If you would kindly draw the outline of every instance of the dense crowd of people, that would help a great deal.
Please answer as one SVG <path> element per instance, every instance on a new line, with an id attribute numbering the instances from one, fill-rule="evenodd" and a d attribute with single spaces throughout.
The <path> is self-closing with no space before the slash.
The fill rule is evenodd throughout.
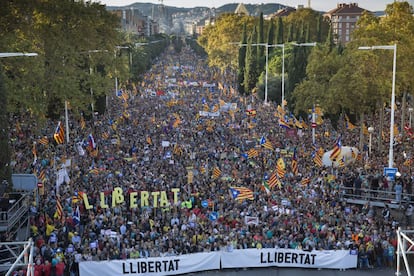
<path id="1" fill-rule="evenodd" d="M 82 117 L 69 113 L 70 142 L 57 145 L 51 136 L 55 130 L 57 122 L 48 122 L 39 133 L 30 118 L 19 118 L 19 127 L 12 132 L 11 143 L 13 150 L 13 173 L 35 173 L 43 182 L 39 202 L 34 201 L 30 208 L 31 233 L 35 246 L 35 275 L 78 275 L 80 262 L 87 260 L 92 261 L 170 256 L 200 252 L 256 248 L 286 248 L 310 250 L 357 249 L 359 256 L 359 268 L 393 267 L 397 242 L 395 229 L 400 226 L 411 227 L 412 207 L 406 208 L 406 216 L 398 217 L 387 208 L 379 208 L 369 203 L 365 205 L 353 205 L 343 200 L 343 188 L 348 187 L 355 195 L 362 189 L 371 188 L 377 191 L 396 191 L 395 186 L 403 195 L 411 192 L 411 171 L 403 166 L 403 152 L 408 155 L 409 151 L 401 134 L 395 148 L 396 163 L 403 174 L 394 182 L 382 176 L 382 168 L 387 162 L 387 155 L 377 152 L 368 157 L 366 145 L 356 160 L 340 168 L 317 166 L 312 158 L 319 148 L 329 151 L 340 133 L 343 145 L 358 147 L 360 131 L 347 129 L 341 124 L 335 131 L 327 119 L 317 128 L 317 145 L 313 145 L 309 128 L 287 130 L 279 126 L 275 104 L 265 105 L 254 97 L 242 98 L 233 90 L 235 76 L 208 68 L 205 61 L 197 56 L 186 46 L 179 55 L 171 48 L 158 58 L 137 89 L 125 89 L 112 99 L 105 114 L 95 114 L 86 124 Z M 137 207 L 131 207 L 130 193 L 166 191 L 169 205 L 154 207 L 158 199 L 150 195 L 148 206 L 140 207 L 143 199 L 138 196 Z M 280 157 L 286 163 L 284 174 L 278 176 L 280 183 L 267 191 L 263 184 L 276 169 Z M 240 200 L 229 192 L 230 187 L 243 187 L 251 190 L 253 198 Z M 121 187 L 126 202 L 113 205 L 113 189 Z M 297 172 L 290 167 L 293 151 L 297 159 Z M 179 188 L 178 199 L 174 202 L 173 188 Z M 212 220 L 209 215 L 213 211 L 218 213 L 218 220 Z M 36 161 L 30 151 L 33 146 L 36 141 Z M 272 146 L 264 147 L 261 141 L 264 137 Z M 246 223 L 246 216 L 255 218 L 255 223 Z M 49 136 L 49 143 L 40 140 L 45 136 Z M 86 209 L 85 196 L 92 209 Z M 252 149 L 256 149 L 256 154 L 246 155 Z M 101 203 L 108 204 L 109 208 L 103 208 Z"/>

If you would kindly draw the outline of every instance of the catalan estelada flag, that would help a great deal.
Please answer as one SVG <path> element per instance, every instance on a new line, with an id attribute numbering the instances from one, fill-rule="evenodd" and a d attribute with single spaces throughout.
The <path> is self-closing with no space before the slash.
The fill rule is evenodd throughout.
<path id="1" fill-rule="evenodd" d="M 279 119 L 279 126 L 286 129 L 291 129 L 291 127 L 284 119 L 280 118 Z"/>
<path id="2" fill-rule="evenodd" d="M 273 146 L 271 142 L 269 141 L 263 136 L 260 141 L 260 145 L 267 149 L 272 150 L 273 150 Z"/>
<path id="3" fill-rule="evenodd" d="M 341 153 L 341 136 L 338 136 L 333 147 L 332 152 L 330 156 L 330 158 L 333 162 L 333 160 L 337 160 Z"/>
<path id="4" fill-rule="evenodd" d="M 230 192 L 233 198 L 233 199 L 240 200 L 248 199 L 250 200 L 254 200 L 254 198 L 253 191 L 247 188 L 243 187 L 230 187 Z"/>
<path id="5" fill-rule="evenodd" d="M 64 132 L 64 128 L 60 121 L 59 121 L 53 136 L 57 144 L 63 144 L 64 142 L 64 137 L 65 133 Z"/>

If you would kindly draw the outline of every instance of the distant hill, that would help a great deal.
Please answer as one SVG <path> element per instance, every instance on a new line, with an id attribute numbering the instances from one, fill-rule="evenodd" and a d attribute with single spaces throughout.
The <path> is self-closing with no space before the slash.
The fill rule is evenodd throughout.
<path id="1" fill-rule="evenodd" d="M 137 3 L 139 2 L 124 6 L 107 6 L 106 8 L 109 10 L 134 8 L 140 10 L 142 14 L 149 16 L 153 15 L 156 16 L 161 6 L 160 4 L 146 3 Z M 245 4 L 246 9 L 248 10 L 251 15 L 259 15 L 262 11 L 264 15 L 268 15 L 273 13 L 287 6 L 275 3 L 270 4 Z M 167 13 L 171 15 L 177 13 L 186 13 L 190 12 L 194 14 L 208 10 L 211 8 L 205 7 L 182 8 L 164 5 Z M 239 3 L 233 3 L 231 4 L 227 4 L 220 7 L 214 9 L 216 14 L 225 13 L 233 13 L 236 9 Z"/>
<path id="2" fill-rule="evenodd" d="M 178 13 L 187 13 L 193 15 L 205 13 L 205 12 L 210 10 L 214 10 L 215 14 L 228 13 L 233 13 L 236 9 L 239 3 L 231 3 L 212 9 L 205 7 L 183 8 L 165 5 L 163 5 L 164 10 L 164 14 L 171 16 Z M 153 18 L 159 18 L 160 12 L 162 4 L 146 3 L 137 2 L 132 4 L 124 6 L 106 6 L 107 10 L 126 9 L 134 8 L 140 11 L 144 15 L 149 16 L 153 16 Z M 246 8 L 252 16 L 258 16 L 262 11 L 265 16 L 273 13 L 288 6 L 282 4 L 276 3 L 270 3 L 266 4 L 245 4 Z M 373 11 L 374 15 L 379 16 L 384 15 L 384 12 L 378 11 Z M 323 10 L 319 12 L 324 13 Z"/>
<path id="3" fill-rule="evenodd" d="M 270 3 L 272 4 L 245 4 L 246 9 L 248 10 L 251 15 L 259 15 L 262 11 L 264 15 L 268 15 L 274 13 L 280 9 L 282 9 L 286 7 L 285 5 L 274 3 Z M 236 9 L 238 5 L 238 3 L 234 3 L 230 4 L 227 4 L 222 6 L 218 8 L 216 8 L 216 13 L 233 13 Z"/>

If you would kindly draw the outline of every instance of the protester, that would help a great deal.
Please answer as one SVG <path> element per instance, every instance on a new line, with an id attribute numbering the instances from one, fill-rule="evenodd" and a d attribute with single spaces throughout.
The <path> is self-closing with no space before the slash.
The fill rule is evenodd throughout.
<path id="1" fill-rule="evenodd" d="M 361 196 L 365 186 L 372 185 L 377 191 L 386 190 L 387 180 L 379 175 L 384 161 L 382 156 L 358 159 L 340 168 L 317 167 L 312 157 L 318 148 L 330 150 L 340 132 L 343 144 L 356 146 L 360 135 L 347 129 L 335 130 L 327 120 L 322 124 L 326 132 L 317 136 L 317 145 L 312 145 L 311 132 L 303 126 L 300 130 L 279 127 L 279 118 L 275 116 L 276 105 L 262 105 L 259 100 L 240 98 L 231 85 L 236 75 L 224 74 L 210 68 L 185 46 L 180 54 L 171 49 L 158 59 L 136 90 L 124 88 L 118 97 L 113 99 L 106 114 L 95 116 L 83 126 L 83 118 L 69 121 L 70 143 L 56 146 L 50 138 L 48 144 L 37 144 L 37 160 L 31 164 L 31 153 L 27 149 L 36 141 L 54 132 L 57 122 L 49 122 L 37 133 L 29 118 L 20 117 L 19 126 L 25 134 L 20 138 L 16 129 L 12 140 L 13 154 L 13 172 L 18 173 L 35 172 L 45 185 L 38 206 L 33 206 L 31 214 L 32 233 L 36 247 L 37 272 L 43 265 L 43 275 L 63 275 L 64 270 L 78 276 L 80 261 L 147 258 L 213 251 L 228 251 L 249 248 L 286 248 L 308 250 L 359 249 L 361 268 L 391 266 L 396 246 L 395 228 L 399 223 L 387 208 L 382 212 L 369 205 L 364 208 L 343 201 L 343 187 L 353 187 L 355 195 Z M 143 191 L 167 191 L 168 206 L 154 208 L 157 199 L 149 198 L 150 206 L 130 208 L 129 196 L 125 196 L 125 203 L 104 209 L 100 206 L 101 201 L 111 206 L 114 199 L 112 193 L 117 186 L 126 195 Z M 285 163 L 284 176 L 278 175 L 279 182 L 267 192 L 264 182 L 270 182 L 281 158 Z M 229 187 L 243 187 L 251 190 L 253 199 L 237 200 L 229 191 Z M 399 181 L 405 190 L 411 185 L 411 174 Z M 296 171 L 291 167 L 293 152 L 297 153 L 298 167 Z M 179 188 L 178 203 L 173 201 L 172 188 Z M 213 222 L 209 217 L 212 211 L 217 212 L 219 217 Z M 91 209 L 86 209 L 83 194 L 87 195 Z M 252 223 L 246 224 L 246 217 L 254 218 Z M 246 110 L 255 110 L 255 115 L 246 114 Z M 99 192 L 103 192 L 106 198 L 100 198 Z M 408 224 L 413 210 L 407 216 Z M 265 138 L 269 143 L 260 143 Z"/>

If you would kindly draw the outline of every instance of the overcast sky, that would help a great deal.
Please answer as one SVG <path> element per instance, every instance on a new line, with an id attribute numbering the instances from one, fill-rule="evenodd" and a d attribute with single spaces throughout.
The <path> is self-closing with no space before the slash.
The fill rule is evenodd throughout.
<path id="1" fill-rule="evenodd" d="M 308 4 L 308 0 L 234 0 L 163 0 L 164 5 L 189 8 L 190 7 L 202 6 L 207 7 L 219 7 L 225 4 L 234 3 L 256 4 L 265 3 L 278 3 L 294 7 L 298 5 L 304 5 L 306 8 Z M 309 0 L 312 8 L 316 10 L 327 11 L 336 7 L 337 3 L 358 3 L 359 7 L 372 11 L 381 11 L 385 10 L 386 5 L 394 2 L 394 0 L 350 0 L 346 1 L 318 0 Z M 121 0 L 97 0 L 95 1 L 110 6 L 123 6 L 138 2 L 147 3 L 161 3 L 160 0 Z M 413 6 L 414 0 L 409 0 L 410 4 Z"/>

